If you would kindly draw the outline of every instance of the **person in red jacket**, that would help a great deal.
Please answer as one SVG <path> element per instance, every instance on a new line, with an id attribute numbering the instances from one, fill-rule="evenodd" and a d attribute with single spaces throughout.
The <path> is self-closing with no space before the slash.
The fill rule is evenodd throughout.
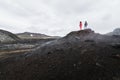
<path id="1" fill-rule="evenodd" d="M 82 30 L 82 22 L 80 20 L 79 28 L 80 26 L 80 30 Z"/>

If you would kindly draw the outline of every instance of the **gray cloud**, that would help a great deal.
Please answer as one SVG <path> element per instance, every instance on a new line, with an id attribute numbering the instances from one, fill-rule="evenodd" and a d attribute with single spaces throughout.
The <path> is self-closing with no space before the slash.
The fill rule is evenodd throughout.
<path id="1" fill-rule="evenodd" d="M 62 35 L 62 36 L 74 30 L 79 30 L 79 22 L 80 20 L 84 21 L 87 20 L 89 24 L 89 27 L 93 29 L 97 32 L 104 33 L 112 31 L 115 28 L 119 27 L 120 23 L 119 24 L 120 17 L 119 19 L 120 10 L 118 9 L 120 6 L 120 1 L 118 0 L 98 0 L 75 0 L 0 0 L 0 26 L 1 24 L 0 28 L 8 30 L 15 32 L 21 32 L 25 31 L 38 32 L 50 35 Z"/>

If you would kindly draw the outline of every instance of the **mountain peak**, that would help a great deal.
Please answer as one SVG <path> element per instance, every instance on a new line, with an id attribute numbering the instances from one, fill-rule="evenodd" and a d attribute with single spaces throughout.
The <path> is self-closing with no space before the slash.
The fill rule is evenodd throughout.
<path id="1" fill-rule="evenodd" d="M 106 34 L 109 35 L 115 35 L 119 36 L 120 34 L 120 28 L 117 28 L 112 31 L 112 32 Z"/>

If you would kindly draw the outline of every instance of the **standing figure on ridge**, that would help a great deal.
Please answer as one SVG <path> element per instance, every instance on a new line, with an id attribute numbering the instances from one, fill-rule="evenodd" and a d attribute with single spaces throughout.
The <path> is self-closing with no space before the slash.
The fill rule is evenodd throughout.
<path id="1" fill-rule="evenodd" d="M 80 26 L 80 30 L 82 30 L 82 22 L 80 20 L 79 28 Z"/>
<path id="2" fill-rule="evenodd" d="M 84 25 L 84 29 L 86 29 L 88 25 L 87 21 L 85 21 Z"/>

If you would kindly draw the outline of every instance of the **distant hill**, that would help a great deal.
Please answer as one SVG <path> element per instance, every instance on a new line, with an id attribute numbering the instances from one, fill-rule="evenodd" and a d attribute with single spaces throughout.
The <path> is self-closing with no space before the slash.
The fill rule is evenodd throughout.
<path id="1" fill-rule="evenodd" d="M 20 33 L 16 34 L 17 36 L 23 39 L 42 39 L 55 38 L 60 38 L 57 36 L 49 36 L 44 34 L 38 33 L 25 32 L 24 33 Z"/>
<path id="2" fill-rule="evenodd" d="M 8 42 L 19 41 L 20 39 L 20 38 L 16 36 L 16 35 L 8 31 L 2 30 L 0 28 L 0 43 L 4 43 Z"/>
<path id="3" fill-rule="evenodd" d="M 117 29 L 113 30 L 114 31 L 106 34 L 108 35 L 119 35 L 120 37 L 120 28 L 115 28 Z"/>

